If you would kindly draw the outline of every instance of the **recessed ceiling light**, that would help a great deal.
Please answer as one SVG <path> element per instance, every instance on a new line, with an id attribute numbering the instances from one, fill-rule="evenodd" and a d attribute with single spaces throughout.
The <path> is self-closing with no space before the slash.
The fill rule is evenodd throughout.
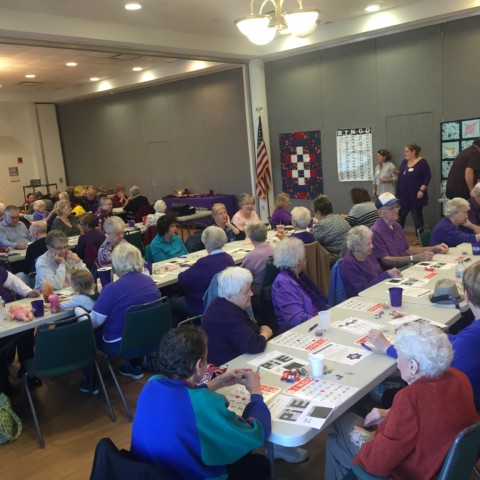
<path id="1" fill-rule="evenodd" d="M 376 4 L 374 4 L 367 6 L 365 9 L 366 12 L 371 13 L 375 12 L 379 10 L 380 10 L 380 5 Z"/>
<path id="2" fill-rule="evenodd" d="M 95 82 L 95 81 L 99 81 L 101 79 L 98 77 L 90 77 L 90 81 Z"/>
<path id="3" fill-rule="evenodd" d="M 136 72 L 139 72 L 143 70 L 143 68 L 141 67 L 133 67 L 132 70 Z"/>
<path id="4" fill-rule="evenodd" d="M 138 3 L 134 2 L 130 3 L 125 4 L 125 9 L 131 11 L 140 10 L 142 7 L 142 5 Z"/>
<path id="5" fill-rule="evenodd" d="M 67 61 L 66 66 L 71 67 L 76 67 L 77 65 L 77 63 L 75 62 L 68 62 Z"/>
<path id="6" fill-rule="evenodd" d="M 37 76 L 34 74 L 27 74 L 26 73 L 25 78 L 34 78 Z"/>

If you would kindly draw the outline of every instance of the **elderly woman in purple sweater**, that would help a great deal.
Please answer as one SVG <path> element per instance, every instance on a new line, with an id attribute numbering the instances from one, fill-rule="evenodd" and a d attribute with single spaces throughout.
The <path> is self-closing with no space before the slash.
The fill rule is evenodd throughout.
<path id="1" fill-rule="evenodd" d="M 401 271 L 397 268 L 393 268 L 384 272 L 377 260 L 372 254 L 373 245 L 372 240 L 373 232 L 365 226 L 358 226 L 351 229 L 347 235 L 346 244 L 348 252 L 343 258 L 340 264 L 340 273 L 343 280 L 348 297 L 356 296 L 361 291 L 375 284 L 392 277 L 401 277 Z"/>
<path id="2" fill-rule="evenodd" d="M 303 271 L 306 265 L 305 250 L 304 244 L 299 238 L 286 238 L 277 244 L 274 250 L 274 265 L 281 270 L 272 286 L 272 299 L 275 313 L 279 326 L 279 333 L 284 332 L 302 323 L 316 315 L 321 311 L 329 308 L 325 295 L 319 290 L 317 286 Z"/>

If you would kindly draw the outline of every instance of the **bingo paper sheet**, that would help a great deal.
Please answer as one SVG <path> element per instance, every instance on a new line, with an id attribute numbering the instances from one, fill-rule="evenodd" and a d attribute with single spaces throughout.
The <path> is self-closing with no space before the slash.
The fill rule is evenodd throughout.
<path id="1" fill-rule="evenodd" d="M 246 388 L 242 385 L 236 385 L 230 388 L 224 394 L 229 403 L 228 409 L 234 412 L 239 416 L 241 416 L 246 406 L 250 401 L 250 394 Z M 262 395 L 266 404 L 278 393 L 282 390 L 280 388 L 262 384 L 261 387 Z"/>
<path id="2" fill-rule="evenodd" d="M 408 296 L 418 298 L 426 296 L 431 293 L 432 293 L 432 290 L 423 288 L 412 287 L 408 287 L 400 285 L 398 286 L 403 289 L 403 294 L 404 296 Z M 386 294 L 388 295 L 388 290 L 386 290 Z"/>
<path id="3" fill-rule="evenodd" d="M 387 322 L 397 328 L 408 323 L 414 322 L 421 323 L 428 323 L 432 325 L 440 328 L 444 330 L 449 327 L 445 325 L 428 319 L 421 318 L 416 315 L 409 315 L 402 317 Z"/>
<path id="4" fill-rule="evenodd" d="M 320 402 L 316 399 L 310 399 L 296 398 L 285 395 L 278 395 L 269 405 L 269 409 L 273 420 L 294 425 L 304 426 L 317 429 L 321 429 L 330 414 L 333 410 L 335 405 L 328 402 Z"/>
<path id="5" fill-rule="evenodd" d="M 255 367 L 261 367 L 273 373 L 281 376 L 285 370 L 299 369 L 308 366 L 309 362 L 277 351 L 273 351 L 264 354 L 248 362 Z"/>
<path id="6" fill-rule="evenodd" d="M 431 261 L 431 262 L 424 261 L 413 265 L 411 268 L 426 268 L 426 267 L 435 269 L 436 270 L 448 270 L 456 267 L 456 263 L 438 262 Z M 408 271 L 410 270 L 409 268 Z"/>
<path id="7" fill-rule="evenodd" d="M 306 377 L 284 391 L 285 394 L 293 395 L 293 396 L 306 399 L 313 399 L 319 402 L 327 402 L 336 405 L 343 402 L 357 392 L 358 388 L 321 379 L 317 379 L 312 377 Z"/>
<path id="8" fill-rule="evenodd" d="M 459 255 L 439 254 L 435 254 L 433 258 L 436 262 L 440 262 L 457 264 L 459 259 L 464 259 L 469 255 Z"/>
<path id="9" fill-rule="evenodd" d="M 352 317 L 348 317 L 347 319 L 341 320 L 336 321 L 330 324 L 330 326 L 353 334 L 360 335 L 366 335 L 372 329 L 377 329 L 382 330 L 383 326 L 376 323 L 365 320 Z"/>
<path id="10" fill-rule="evenodd" d="M 329 340 L 325 338 L 318 338 L 311 335 L 298 333 L 290 331 L 288 331 L 278 336 L 269 342 L 273 344 L 286 347 L 294 348 L 307 351 L 313 351 L 317 349 Z"/>
<path id="11" fill-rule="evenodd" d="M 340 303 L 337 307 L 359 311 L 374 313 L 376 313 L 384 308 L 384 303 L 373 302 L 359 298 L 352 298 Z"/>
<path id="12" fill-rule="evenodd" d="M 371 355 L 371 351 L 367 350 L 363 348 L 361 349 L 357 348 L 334 343 L 330 342 L 314 353 L 321 353 L 325 358 L 327 360 L 349 365 L 353 365 L 357 363 L 367 356 Z"/>

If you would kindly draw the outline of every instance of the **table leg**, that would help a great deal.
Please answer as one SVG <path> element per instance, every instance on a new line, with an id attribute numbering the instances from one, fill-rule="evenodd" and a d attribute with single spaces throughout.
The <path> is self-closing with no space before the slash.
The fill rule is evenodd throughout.
<path id="1" fill-rule="evenodd" d="M 271 471 L 270 476 L 270 480 L 275 480 L 274 458 L 274 454 L 273 443 L 269 441 L 266 442 L 267 453 L 267 457 L 270 463 Z"/>

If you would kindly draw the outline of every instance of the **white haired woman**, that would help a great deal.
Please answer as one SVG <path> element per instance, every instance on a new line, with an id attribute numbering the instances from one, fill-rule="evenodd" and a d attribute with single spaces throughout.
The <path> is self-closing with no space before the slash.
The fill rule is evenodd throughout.
<path id="1" fill-rule="evenodd" d="M 250 271 L 241 267 L 229 267 L 221 272 L 218 276 L 218 297 L 213 300 L 208 307 L 202 320 L 202 327 L 208 335 L 208 361 L 216 365 L 221 365 L 244 353 L 259 353 L 264 351 L 267 341 L 272 335 L 272 330 L 267 326 L 261 326 L 260 328 L 251 321 L 245 310 L 250 305 L 252 278 Z"/>
<path id="2" fill-rule="evenodd" d="M 156 226 L 157 224 L 158 219 L 164 215 L 166 210 L 166 205 L 164 201 L 160 199 L 155 202 L 154 207 L 155 213 L 151 214 L 148 214 L 147 217 L 145 225 L 146 229 L 147 229 L 151 226 Z"/>
<path id="3" fill-rule="evenodd" d="M 203 296 L 208 288 L 214 275 L 220 272 L 230 266 L 234 266 L 233 258 L 221 249 L 227 241 L 226 233 L 220 228 L 216 226 L 209 226 L 202 232 L 201 239 L 206 248 L 208 255 L 199 259 L 196 263 L 178 276 L 178 283 L 185 290 L 185 295 L 173 298 L 171 304 L 173 319 L 174 324 L 191 315 L 198 315 L 203 313 Z"/>
<path id="4" fill-rule="evenodd" d="M 456 197 L 446 202 L 444 208 L 444 218 L 436 225 L 431 234 L 430 245 L 435 245 L 439 243 L 444 243 L 451 247 L 455 247 L 462 243 L 474 243 L 480 241 L 480 226 L 472 224 L 468 218 L 468 213 L 470 206 L 468 201 L 460 197 Z"/>
<path id="5" fill-rule="evenodd" d="M 239 198 L 239 209 L 232 219 L 232 223 L 241 231 L 245 231 L 246 226 L 250 222 L 260 220 L 254 209 L 255 201 L 254 197 L 250 194 L 246 193 L 242 193 Z"/>
<path id="6" fill-rule="evenodd" d="M 71 213 L 72 209 L 69 201 L 62 200 L 57 203 L 55 209 L 57 216 L 53 222 L 51 229 L 54 230 L 59 230 L 63 232 L 68 236 L 80 235 L 80 230 L 78 226 L 78 220 L 76 216 Z"/>
<path id="7" fill-rule="evenodd" d="M 129 190 L 130 195 L 127 200 L 123 208 L 127 212 L 131 213 L 134 216 L 140 208 L 145 206 L 149 206 L 150 204 L 146 196 L 141 195 L 141 190 L 137 185 L 133 185 Z"/>
<path id="8" fill-rule="evenodd" d="M 374 408 L 364 419 L 352 413 L 348 413 L 335 422 L 329 429 L 326 448 L 326 462 L 325 479 L 340 479 L 344 477 L 353 463 L 359 463 L 369 474 L 397 479 L 435 479 L 449 449 L 459 431 L 479 420 L 475 409 L 471 385 L 466 376 L 457 369 L 449 367 L 453 356 L 453 350 L 447 336 L 439 329 L 428 324 L 411 323 L 397 330 L 396 345 L 398 353 L 397 365 L 403 379 L 408 385 L 395 396 L 392 406 L 389 410 Z M 373 426 L 378 426 L 375 432 L 368 430 Z"/>
<path id="9" fill-rule="evenodd" d="M 94 328 L 103 327 L 96 331 L 97 348 L 109 355 L 117 355 L 120 347 L 127 309 L 133 305 L 138 305 L 151 302 L 161 298 L 161 293 L 150 276 L 144 274 L 144 261 L 138 248 L 126 242 L 116 246 L 112 253 L 111 259 L 113 268 L 120 279 L 107 285 L 103 289 L 90 314 Z M 120 374 L 137 380 L 143 377 L 141 366 L 142 358 L 132 358 L 119 369 Z M 88 381 L 83 381 L 79 389 L 86 392 L 90 391 Z"/>
<path id="10" fill-rule="evenodd" d="M 261 221 L 256 221 L 248 224 L 246 230 L 246 236 L 250 239 L 254 246 L 254 250 L 247 254 L 242 264 L 242 267 L 248 269 L 251 273 L 253 277 L 253 281 L 251 288 L 254 295 L 259 295 L 261 289 L 267 261 L 273 254 L 273 247 L 266 241 L 267 237 L 267 227 Z"/>
<path id="11" fill-rule="evenodd" d="M 304 243 L 298 238 L 286 238 L 278 243 L 274 250 L 274 265 L 281 270 L 272 286 L 272 299 L 275 313 L 279 326 L 279 334 L 310 319 L 321 311 L 329 308 L 326 297 L 303 271 L 306 265 L 305 250 Z"/>
<path id="12" fill-rule="evenodd" d="M 344 283 L 347 294 L 349 298 L 357 295 L 361 291 L 388 278 L 399 277 L 403 276 L 398 268 L 393 268 L 384 272 L 381 266 L 377 260 L 372 254 L 373 247 L 372 242 L 373 232 L 365 226 L 358 226 L 353 228 L 348 232 L 346 241 L 347 253 L 344 257 L 340 265 L 340 273 Z"/>
<path id="13" fill-rule="evenodd" d="M 312 219 L 310 211 L 305 207 L 294 207 L 291 213 L 291 221 L 293 228 L 294 232 L 292 233 L 292 237 L 298 238 L 306 244 L 312 243 L 316 241 L 313 234 L 306 229 L 310 223 Z"/>
<path id="14" fill-rule="evenodd" d="M 115 216 L 111 216 L 105 221 L 104 228 L 106 238 L 98 250 L 97 265 L 101 267 L 112 265 L 112 253 L 116 245 L 128 243 L 123 237 L 124 235 L 125 224 L 121 218 Z"/>

